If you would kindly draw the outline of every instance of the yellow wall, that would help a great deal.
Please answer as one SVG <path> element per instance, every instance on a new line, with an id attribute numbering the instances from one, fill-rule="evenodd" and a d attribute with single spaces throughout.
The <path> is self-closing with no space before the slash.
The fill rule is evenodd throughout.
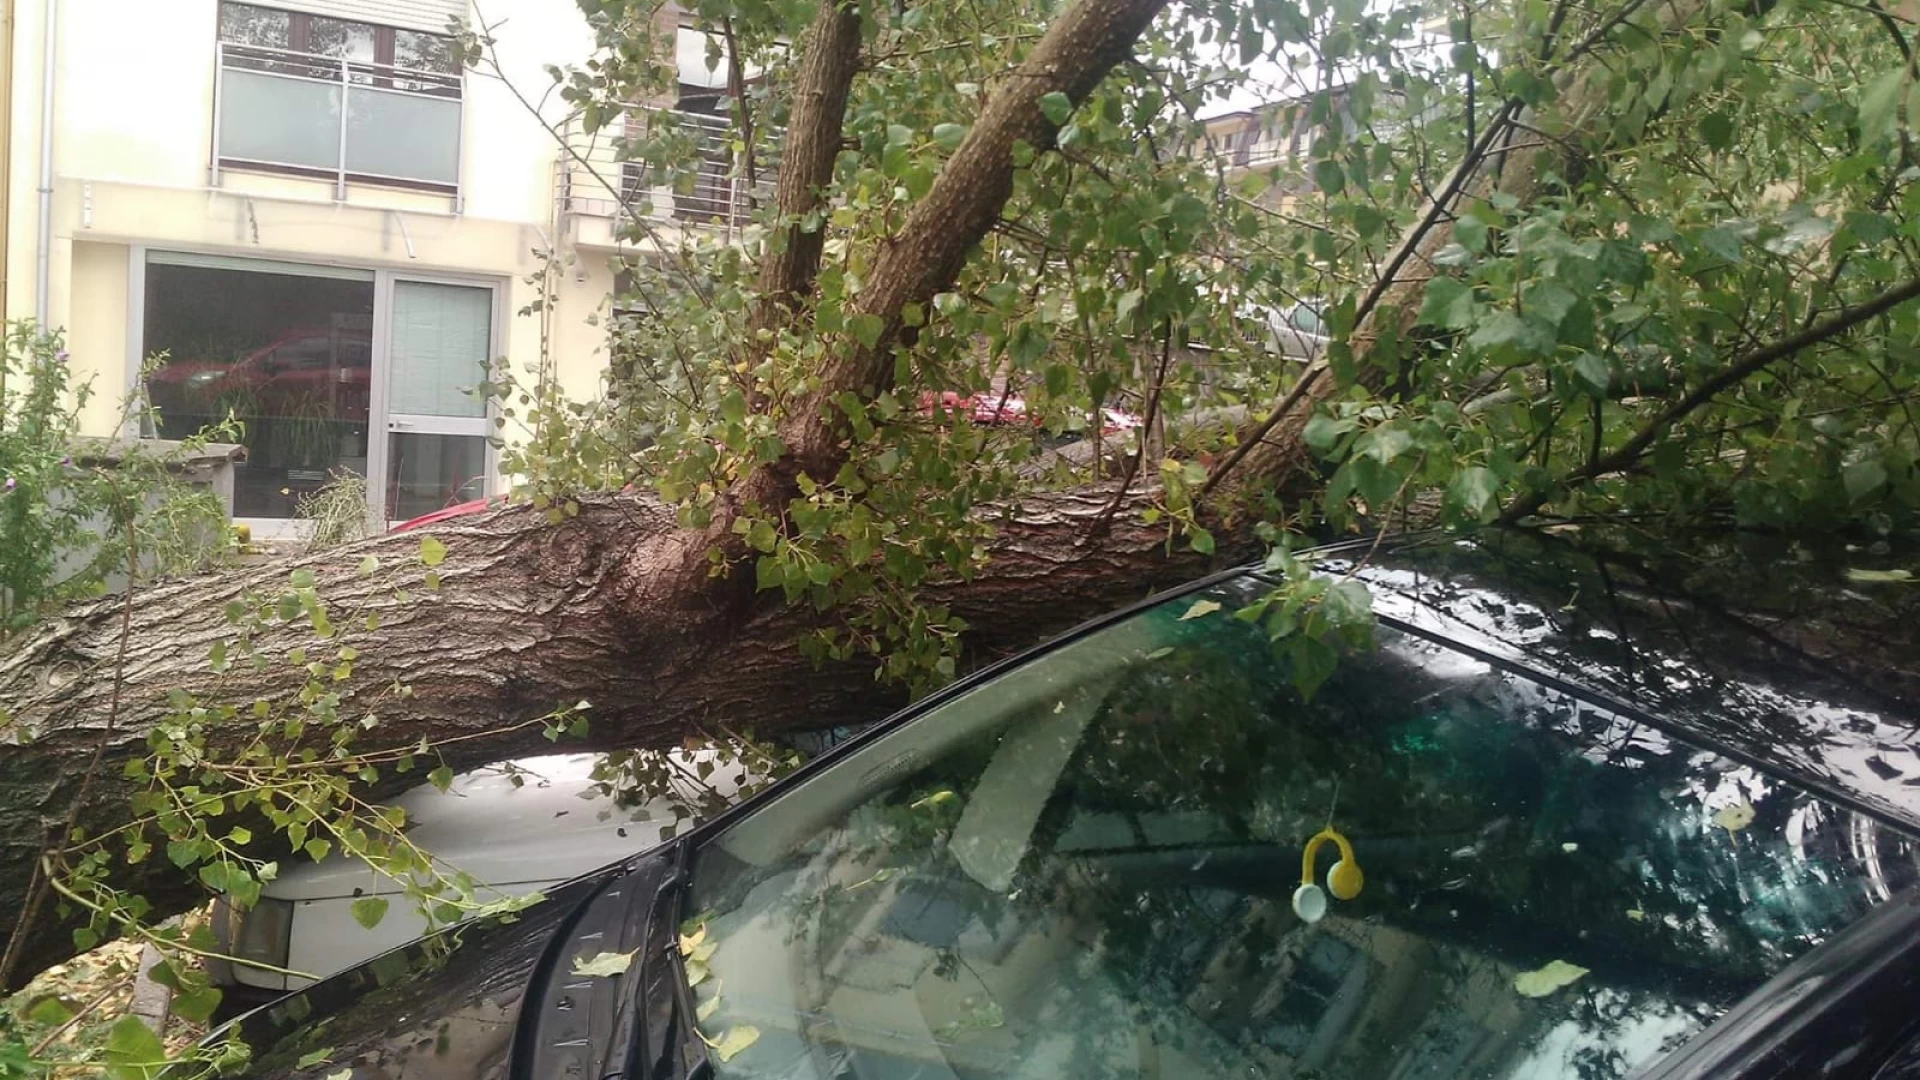
<path id="1" fill-rule="evenodd" d="M 92 378 L 92 394 L 81 417 L 88 432 L 108 435 L 116 429 L 130 385 L 129 353 L 127 347 L 128 311 L 128 248 L 119 244 L 79 243 L 71 247 L 74 288 L 70 310 L 67 340 L 71 363 L 81 379 Z"/>

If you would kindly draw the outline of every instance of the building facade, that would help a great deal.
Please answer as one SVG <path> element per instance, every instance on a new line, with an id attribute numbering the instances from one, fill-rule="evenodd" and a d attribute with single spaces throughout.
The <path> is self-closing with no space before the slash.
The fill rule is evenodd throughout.
<path id="1" fill-rule="evenodd" d="M 571 0 L 13 0 L 5 28 L 6 118 L 4 312 L 64 331 L 72 365 L 96 388 L 85 417 L 89 434 L 120 434 L 120 402 L 141 390 L 162 416 L 155 435 L 175 438 L 232 413 L 246 424 L 247 457 L 236 471 L 234 514 L 268 536 L 288 531 L 300 499 L 343 472 L 368 478 L 370 516 L 393 522 L 500 489 L 487 404 L 470 393 L 490 359 L 505 357 L 518 372 L 540 362 L 570 397 L 595 395 L 606 365 L 603 324 L 617 259 L 644 256 L 622 245 L 618 221 L 644 195 L 609 152 L 570 135 L 556 95 L 538 116 L 517 95 L 538 103 L 551 82 L 544 65 L 584 62 L 593 36 Z M 494 64 L 464 71 L 447 32 L 452 18 L 495 28 Z M 658 198 L 659 243 L 714 223 Z M 683 85 L 722 82 L 703 69 L 704 41 L 681 42 Z M 547 252 L 559 256 L 546 312 L 533 312 Z"/>

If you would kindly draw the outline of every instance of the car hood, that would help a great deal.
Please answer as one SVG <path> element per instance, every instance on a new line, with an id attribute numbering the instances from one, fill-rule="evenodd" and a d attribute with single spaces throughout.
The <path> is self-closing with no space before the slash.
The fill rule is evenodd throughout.
<path id="1" fill-rule="evenodd" d="M 672 799 L 622 807 L 591 780 L 596 754 L 572 754 L 528 758 L 455 776 L 445 792 L 428 783 L 402 794 L 390 803 L 406 812 L 406 836 L 450 871 L 466 872 L 476 881 L 500 888 L 564 880 L 655 846 L 685 825 Z M 315 863 L 291 866 L 262 891 L 265 896 L 293 902 L 403 891 L 399 883 L 370 869 L 366 861 L 336 853 Z M 715 770 L 707 782 L 714 795 L 730 800 L 738 790 L 737 765 Z M 692 771 L 713 751 L 676 751 L 675 758 Z"/>

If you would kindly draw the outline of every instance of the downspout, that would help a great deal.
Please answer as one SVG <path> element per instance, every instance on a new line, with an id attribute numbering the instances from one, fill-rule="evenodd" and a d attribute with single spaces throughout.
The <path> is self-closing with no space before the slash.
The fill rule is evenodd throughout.
<path id="1" fill-rule="evenodd" d="M 43 28 L 43 56 L 38 207 L 38 230 L 36 254 L 36 283 L 35 314 L 39 329 L 44 332 L 48 331 L 51 246 L 52 242 L 53 146 L 54 104 L 58 0 L 46 0 L 45 22 Z"/>
<path id="2" fill-rule="evenodd" d="M 0 54 L 0 251 L 3 251 L 11 220 L 11 179 L 14 151 L 12 140 L 13 79 L 15 68 L 13 51 L 18 0 L 0 0 Z M 0 320 L 7 310 L 8 270 L 5 258 L 0 256 Z"/>

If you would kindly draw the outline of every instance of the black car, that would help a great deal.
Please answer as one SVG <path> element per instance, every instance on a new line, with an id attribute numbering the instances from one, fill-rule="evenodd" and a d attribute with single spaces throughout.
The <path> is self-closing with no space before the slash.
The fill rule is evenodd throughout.
<path id="1" fill-rule="evenodd" d="M 949 1080 L 1106 1077 L 1178 1078 L 1869 1077 L 1909 1076 L 1920 1026 L 1920 753 L 1883 660 L 1835 645 L 1874 618 L 1906 619 L 1904 586 L 1848 585 L 1846 563 L 1791 561 L 1675 582 L 1644 562 L 1580 553 L 1552 539 L 1492 538 L 1471 544 L 1433 539 L 1322 550 L 1314 572 L 1359 577 L 1375 594 L 1376 647 L 1344 657 L 1330 680 L 1305 699 L 1250 610 L 1273 586 L 1259 568 L 1214 577 L 1098 621 L 918 704 L 683 838 L 558 889 L 513 922 L 456 928 L 249 1013 L 231 1030 L 254 1051 L 249 1076 L 401 1080 L 714 1077 L 718 1080 Z"/>

